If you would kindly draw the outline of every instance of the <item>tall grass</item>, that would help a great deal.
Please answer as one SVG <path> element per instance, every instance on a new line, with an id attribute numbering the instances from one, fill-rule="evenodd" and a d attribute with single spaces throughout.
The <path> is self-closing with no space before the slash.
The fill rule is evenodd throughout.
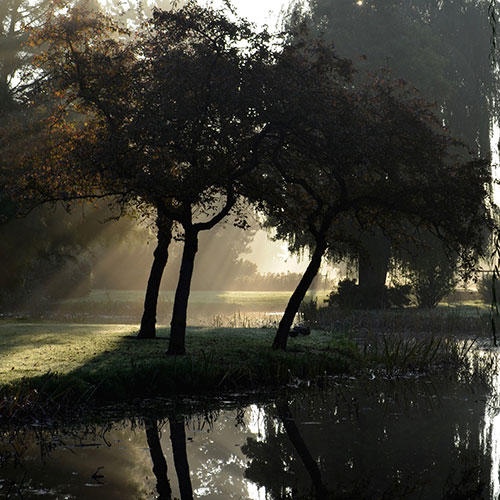
<path id="1" fill-rule="evenodd" d="M 421 333 L 431 334 L 450 335 L 487 336 L 491 334 L 491 326 L 489 314 L 487 310 L 471 307 L 439 307 L 435 309 L 420 309 L 414 308 L 371 310 L 345 310 L 335 307 L 320 307 L 317 302 L 311 301 L 302 305 L 301 310 L 302 320 L 313 327 L 327 329 L 354 334 L 361 334 L 367 331 L 408 334 Z"/>
<path id="2" fill-rule="evenodd" d="M 460 339 L 430 334 L 410 335 L 405 335 L 398 333 L 377 333 L 365 335 L 364 339 L 359 340 L 364 362 L 367 366 L 381 371 L 385 374 L 391 376 L 414 373 L 423 373 L 431 370 L 447 368 L 457 372 L 470 369 L 473 351 L 477 348 L 477 338 Z"/>

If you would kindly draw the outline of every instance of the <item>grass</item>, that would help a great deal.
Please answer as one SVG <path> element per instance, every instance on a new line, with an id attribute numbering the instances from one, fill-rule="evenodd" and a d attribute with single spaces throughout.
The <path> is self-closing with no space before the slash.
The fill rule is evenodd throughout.
<path id="1" fill-rule="evenodd" d="M 488 335 L 481 315 L 467 314 L 459 310 L 411 311 L 363 311 L 337 316 L 329 330 L 313 330 L 310 336 L 289 339 L 288 352 L 270 350 L 275 328 L 191 327 L 187 329 L 186 344 L 187 356 L 167 356 L 169 328 L 158 328 L 158 339 L 142 341 L 135 339 L 136 329 L 130 325 L 116 325 L 10 321 L 0 322 L 0 419 L 17 415 L 30 408 L 45 409 L 49 415 L 55 408 L 93 404 L 185 394 L 213 394 L 218 392 L 276 388 L 326 382 L 331 375 L 346 374 L 379 373 L 385 376 L 398 376 L 405 373 L 424 372 L 437 367 L 463 368 L 473 344 L 466 340 L 454 340 L 462 334 L 475 336 L 477 328 Z M 246 323 L 240 315 L 234 315 L 234 324 Z"/>
<path id="2" fill-rule="evenodd" d="M 33 398 L 33 390 L 47 398 L 63 398 L 76 404 L 82 404 L 91 401 L 111 401 L 167 395 L 276 387 L 302 380 L 311 380 L 330 375 L 355 371 L 360 364 L 358 347 L 343 335 L 316 331 L 309 337 L 291 339 L 288 352 L 275 352 L 270 349 L 273 332 L 266 329 L 188 327 L 186 342 L 188 355 L 173 357 L 166 355 L 168 329 L 159 329 L 159 339 L 139 341 L 134 338 L 135 330 L 127 325 L 78 325 L 54 323 L 5 323 L 0 323 L 0 393 L 4 398 L 4 410 L 8 413 L 20 398 Z"/>
<path id="3" fill-rule="evenodd" d="M 496 360 L 496 355 L 484 356 L 485 353 L 476 349 L 478 338 L 461 338 L 438 336 L 431 334 L 410 335 L 410 336 L 394 333 L 369 334 L 365 337 L 360 345 L 365 365 L 378 370 L 385 375 L 391 377 L 425 372 L 432 368 L 451 368 L 455 373 L 463 378 L 464 374 L 471 376 L 480 375 L 481 377 L 492 373 L 492 367 L 490 362 Z M 496 374 L 496 365 L 494 370 Z"/>

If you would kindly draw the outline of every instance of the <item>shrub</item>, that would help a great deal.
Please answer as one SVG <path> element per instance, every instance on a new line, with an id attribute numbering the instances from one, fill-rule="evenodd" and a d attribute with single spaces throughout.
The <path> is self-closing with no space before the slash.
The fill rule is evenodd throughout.
<path id="1" fill-rule="evenodd" d="M 362 288 L 357 285 L 355 280 L 346 279 L 340 281 L 336 292 L 331 292 L 327 301 L 329 306 L 337 306 L 342 309 L 365 309 L 367 304 L 373 303 L 372 296 L 376 292 L 366 288 Z M 392 287 L 385 287 L 383 302 L 387 307 L 401 308 L 409 305 L 411 301 L 410 302 L 411 285 L 406 285 L 397 284 Z"/>

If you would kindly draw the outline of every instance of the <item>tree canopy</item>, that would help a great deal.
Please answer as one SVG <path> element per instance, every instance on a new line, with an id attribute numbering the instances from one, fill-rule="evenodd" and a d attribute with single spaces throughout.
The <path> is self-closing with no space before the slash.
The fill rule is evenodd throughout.
<path id="1" fill-rule="evenodd" d="M 122 210 L 132 210 L 145 217 L 156 216 L 159 240 L 158 256 L 165 260 L 174 222 L 184 246 L 171 326 L 169 354 L 184 354 L 186 310 L 200 231 L 209 230 L 232 213 L 236 225 L 246 226 L 242 201 L 247 198 L 271 217 L 281 234 L 305 235 L 313 244 L 312 261 L 290 301 L 273 346 L 284 349 L 292 321 L 327 249 L 357 241 L 359 232 L 377 227 L 393 241 L 418 240 L 422 232 L 431 231 L 461 258 L 466 268 L 484 251 L 484 227 L 491 223 L 488 211 L 490 174 L 487 162 L 478 159 L 444 128 L 440 111 L 423 99 L 410 85 L 387 70 L 369 75 L 355 70 L 352 61 L 339 56 L 330 43 L 315 36 L 301 23 L 279 37 L 256 31 L 250 24 L 225 12 L 192 4 L 173 11 L 156 11 L 135 35 L 105 15 L 79 7 L 54 13 L 52 20 L 33 32 L 31 43 L 44 49 L 33 65 L 33 89 L 25 94 L 40 119 L 27 124 L 36 140 L 31 147 L 13 150 L 14 164 L 25 173 L 19 183 L 24 197 L 45 201 L 112 197 Z"/>
<path id="2" fill-rule="evenodd" d="M 490 57 L 491 30 L 488 25 L 488 2 L 459 1 L 441 2 L 430 0 L 421 0 L 414 2 L 381 2 L 377 0 L 331 2 L 320 0 L 305 2 L 310 9 L 293 10 L 286 20 L 289 25 L 302 21 L 315 33 L 321 33 L 326 40 L 333 41 L 339 54 L 353 60 L 360 71 L 379 72 L 382 67 L 393 80 L 401 78 L 418 89 L 424 98 L 437 104 L 434 110 L 454 137 L 458 137 L 479 156 L 486 159 L 489 153 L 493 116 L 498 113 L 496 96 L 499 86 L 498 74 Z M 376 227 L 359 233 L 349 222 L 343 230 L 354 245 L 343 246 L 338 243 L 329 252 L 333 260 L 348 256 L 359 262 L 359 280 L 364 290 L 363 297 L 374 297 L 364 307 L 384 307 L 385 282 L 390 257 L 397 258 L 403 250 L 390 243 Z M 311 244 L 303 234 L 284 231 L 282 234 L 296 250 Z M 419 251 L 428 254 L 428 249 L 425 245 Z M 436 261 L 436 266 L 443 264 Z"/>
<path id="3" fill-rule="evenodd" d="M 135 37 L 108 17 L 78 7 L 67 13 L 54 14 L 54 20 L 33 33 L 32 42 L 45 46 L 33 70 L 43 74 L 31 97 L 44 119 L 40 138 L 34 151 L 21 155 L 20 163 L 25 165 L 26 180 L 22 188 L 45 200 L 112 196 L 123 210 L 133 209 L 146 216 L 154 213 L 178 224 L 185 247 L 172 321 L 171 352 L 183 352 L 187 302 L 199 232 L 210 229 L 232 212 L 236 225 L 244 226 L 244 216 L 239 203 L 240 180 L 258 164 L 260 144 L 268 132 L 258 111 L 263 101 L 263 77 L 273 58 L 268 33 L 256 33 L 246 21 L 232 20 L 222 11 L 200 7 L 193 3 L 179 10 L 165 11 L 156 10 Z"/>
<path id="4" fill-rule="evenodd" d="M 485 250 L 484 228 L 491 221 L 486 201 L 489 197 L 490 172 L 488 162 L 475 159 L 463 144 L 451 137 L 443 127 L 435 110 L 401 79 L 394 79 L 385 71 L 370 77 L 354 76 L 348 62 L 337 57 L 331 45 L 312 40 L 296 38 L 277 63 L 273 98 L 274 106 L 267 110 L 269 122 L 277 124 L 280 132 L 269 139 L 268 161 L 257 182 L 269 189 L 259 206 L 271 216 L 279 231 L 298 234 L 306 232 L 315 239 L 311 262 L 301 283 L 292 296 L 273 346 L 284 349 L 288 331 L 311 280 L 317 272 L 326 249 L 349 240 L 348 226 L 356 233 L 377 226 L 394 241 L 418 239 L 421 230 L 432 231 L 451 248 L 460 254 L 465 267 L 470 267 Z"/>

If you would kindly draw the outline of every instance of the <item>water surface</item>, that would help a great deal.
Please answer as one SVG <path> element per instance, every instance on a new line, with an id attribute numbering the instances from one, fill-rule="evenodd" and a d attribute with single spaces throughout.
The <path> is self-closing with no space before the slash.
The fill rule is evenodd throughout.
<path id="1" fill-rule="evenodd" d="M 338 380 L 326 391 L 312 390 L 247 403 L 227 402 L 194 414 L 176 411 L 166 403 L 156 412 L 137 410 L 134 418 L 106 418 L 98 424 L 91 422 L 54 427 L 39 425 L 27 428 L 5 430 L 0 439 L 0 498 L 81 499 L 224 498 L 233 499 L 331 498 L 356 499 L 396 498 L 421 499 L 495 499 L 500 497 L 500 414 L 497 395 L 500 378 L 494 373 L 488 383 L 466 381 L 455 376 L 411 377 L 394 380 Z"/>

